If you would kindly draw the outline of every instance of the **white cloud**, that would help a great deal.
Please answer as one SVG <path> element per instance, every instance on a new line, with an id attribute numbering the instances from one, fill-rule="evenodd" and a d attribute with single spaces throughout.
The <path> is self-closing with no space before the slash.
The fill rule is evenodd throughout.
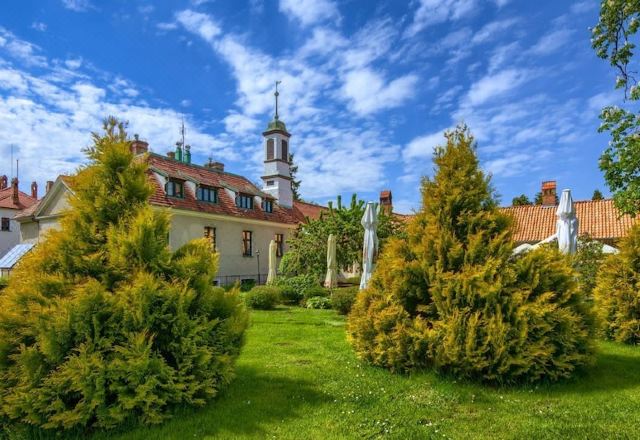
<path id="1" fill-rule="evenodd" d="M 424 164 L 425 161 L 430 161 L 435 147 L 446 143 L 444 136 L 444 129 L 433 133 L 417 137 L 410 141 L 403 150 L 403 160 L 408 164 L 416 163 L 415 161 L 419 160 L 419 162 Z"/>
<path id="2" fill-rule="evenodd" d="M 20 60 L 28 65 L 42 67 L 47 65 L 46 58 L 36 53 L 41 49 L 37 46 L 24 40 L 18 38 L 12 33 L 0 26 L 0 52 L 4 51 L 11 56 Z"/>
<path id="3" fill-rule="evenodd" d="M 41 22 L 33 22 L 31 26 L 32 29 L 42 32 L 45 32 L 47 28 L 47 26 L 45 23 Z"/>
<path id="4" fill-rule="evenodd" d="M 558 29 L 560 30 L 555 30 L 543 36 L 539 40 L 530 50 L 533 54 L 540 55 L 547 55 L 556 51 L 569 42 L 573 31 L 568 29 Z"/>
<path id="5" fill-rule="evenodd" d="M 504 32 L 513 27 L 519 20 L 515 18 L 506 19 L 490 22 L 483 26 L 473 37 L 471 41 L 474 44 L 481 44 L 494 39 L 499 39 L 504 37 Z"/>
<path id="6" fill-rule="evenodd" d="M 478 5 L 478 0 L 420 0 L 419 6 L 415 13 L 413 21 L 407 30 L 407 36 L 412 36 L 416 34 L 429 26 L 445 22 L 451 20 L 457 20 L 470 15 Z"/>
<path id="7" fill-rule="evenodd" d="M 298 20 L 304 26 L 312 25 L 330 19 L 339 19 L 340 15 L 336 5 L 332 0 L 279 0 L 279 8 L 282 13 Z"/>
<path id="8" fill-rule="evenodd" d="M 77 12 L 85 12 L 93 8 L 92 3 L 88 0 L 62 0 L 63 6 L 68 9 Z"/>
<path id="9" fill-rule="evenodd" d="M 65 60 L 65 65 L 70 69 L 75 70 L 81 67 L 83 61 L 82 57 L 77 58 L 69 59 Z"/>
<path id="10" fill-rule="evenodd" d="M 481 105 L 489 101 L 500 97 L 517 88 L 525 82 L 529 77 L 529 72 L 522 69 L 508 69 L 497 73 L 486 75 L 472 85 L 467 95 L 468 103 L 473 106 Z"/>
<path id="11" fill-rule="evenodd" d="M 177 13 L 176 16 L 177 21 L 190 31 L 196 33 L 206 41 L 210 43 L 214 41 L 214 38 L 220 35 L 221 31 L 218 25 L 213 21 L 209 15 L 189 10 L 185 10 Z"/>
<path id="12" fill-rule="evenodd" d="M 367 68 L 364 69 L 354 70 L 346 74 L 345 82 L 343 87 L 342 92 L 349 102 L 353 110 L 360 115 L 366 115 L 384 109 L 396 107 L 400 105 L 412 96 L 414 92 L 414 87 L 417 83 L 418 77 L 414 75 L 406 75 L 393 80 L 387 83 L 379 73 Z"/>
<path id="13" fill-rule="evenodd" d="M 225 130 L 229 133 L 242 135 L 245 134 L 256 133 L 259 123 L 257 119 L 249 117 L 245 115 L 237 113 L 232 113 L 224 118 Z"/>

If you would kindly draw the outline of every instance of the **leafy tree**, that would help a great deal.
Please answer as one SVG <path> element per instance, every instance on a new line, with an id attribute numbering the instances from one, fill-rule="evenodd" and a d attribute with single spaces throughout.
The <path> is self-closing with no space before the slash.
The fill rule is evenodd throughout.
<path id="1" fill-rule="evenodd" d="M 528 198 L 525 194 L 512 198 L 512 206 L 521 206 L 532 205 L 531 201 Z"/>
<path id="2" fill-rule="evenodd" d="M 572 265 L 578 275 L 578 284 L 586 300 L 593 300 L 593 293 L 596 283 L 596 277 L 604 259 L 603 247 L 602 243 L 592 238 L 588 235 L 584 234 L 579 239 L 577 251 L 571 258 Z"/>
<path id="3" fill-rule="evenodd" d="M 598 273 L 594 296 L 597 311 L 605 337 L 620 342 L 635 344 L 640 344 L 640 291 L 638 287 L 640 283 L 640 225 L 634 225 L 627 236 L 622 240 L 619 253 L 607 257 Z"/>
<path id="4" fill-rule="evenodd" d="M 291 186 L 293 193 L 293 197 L 295 201 L 302 201 L 299 188 L 300 188 L 301 181 L 296 179 L 297 174 L 298 170 L 298 165 L 295 164 L 294 159 L 294 155 L 292 152 L 289 156 L 289 162 L 291 178 Z"/>
<path id="5" fill-rule="evenodd" d="M 181 405 L 201 405 L 217 394 L 232 377 L 234 361 L 239 352 L 247 322 L 246 311 L 236 293 L 213 287 L 218 258 L 204 239 L 191 242 L 172 253 L 167 246 L 170 220 L 167 214 L 151 208 L 147 200 L 152 191 L 147 179 L 145 162 L 134 158 L 123 124 L 110 117 L 104 124 L 104 135 L 93 134 L 94 145 L 86 150 L 90 164 L 81 168 L 73 180 L 74 197 L 70 199 L 71 209 L 61 221 L 61 231 L 54 231 L 21 261 L 0 297 L 0 420 L 52 429 L 110 428 L 131 422 L 158 423 L 165 419 L 172 408 Z"/>
<path id="6" fill-rule="evenodd" d="M 593 191 L 592 200 L 595 201 L 599 201 L 604 199 L 604 197 L 601 191 L 597 189 Z"/>
<path id="7" fill-rule="evenodd" d="M 318 278 L 323 277 L 326 272 L 326 258 L 327 240 L 330 234 L 334 234 L 336 238 L 336 260 L 339 268 L 347 269 L 355 263 L 362 264 L 362 245 L 364 237 L 364 231 L 360 223 L 366 207 L 366 203 L 354 194 L 348 206 L 343 205 L 340 197 L 338 197 L 336 207 L 330 202 L 328 211 L 321 214 L 319 219 L 310 219 L 307 223 L 300 225 L 294 236 L 288 240 L 289 249 L 281 261 L 280 272 L 290 276 L 304 274 L 312 274 Z M 382 247 L 387 238 L 397 233 L 402 227 L 402 223 L 392 215 L 381 210 L 378 220 L 378 236 Z"/>
<path id="8" fill-rule="evenodd" d="M 566 377 L 592 358 L 593 318 L 576 285 L 573 272 L 564 256 L 554 249 L 541 249 L 513 258 L 512 219 L 499 211 L 489 179 L 479 168 L 474 139 L 464 125 L 446 134 L 447 145 L 434 150 L 435 177 L 422 179 L 422 207 L 407 227 L 406 238 L 389 240 L 368 288 L 360 292 L 349 316 L 348 337 L 358 356 L 370 362 L 400 372 L 430 367 L 461 377 L 497 383 L 550 380 Z"/>
<path id="9" fill-rule="evenodd" d="M 602 121 L 599 132 L 610 132 L 611 138 L 609 145 L 600 158 L 600 166 L 608 186 L 612 192 L 615 205 L 621 212 L 635 216 L 640 209 L 640 116 L 637 112 L 637 105 L 632 104 L 630 110 L 614 106 L 606 106 L 599 115 Z M 614 88 L 624 90 L 626 99 L 632 103 L 640 99 L 640 90 L 637 86 L 637 80 L 634 74 L 638 70 L 633 61 L 636 45 L 633 41 L 640 25 L 640 0 L 602 0 L 599 21 L 593 29 L 592 45 L 599 57 L 609 62 L 618 74 Z"/>

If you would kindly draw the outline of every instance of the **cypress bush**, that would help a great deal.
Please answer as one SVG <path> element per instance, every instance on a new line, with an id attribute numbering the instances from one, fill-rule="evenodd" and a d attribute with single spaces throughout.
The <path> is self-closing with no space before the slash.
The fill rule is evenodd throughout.
<path id="1" fill-rule="evenodd" d="M 606 258 L 598 273 L 594 296 L 598 316 L 605 337 L 619 342 L 634 344 L 640 344 L 640 225 L 635 225 L 629 230 L 629 235 L 622 240 L 619 254 L 611 255 Z"/>
<path id="2" fill-rule="evenodd" d="M 513 258 L 512 220 L 500 212 L 489 179 L 479 168 L 474 141 L 467 128 L 461 126 L 446 134 L 447 145 L 434 150 L 435 177 L 422 179 L 422 210 L 410 221 L 405 238 L 391 240 L 383 251 L 369 287 L 359 294 L 349 316 L 348 337 L 358 356 L 376 365 L 403 372 L 429 367 L 463 378 L 496 383 L 532 382 L 568 377 L 576 368 L 592 360 L 594 323 L 591 311 L 576 284 L 574 274 L 566 258 L 553 249 L 541 249 Z"/>
<path id="3" fill-rule="evenodd" d="M 169 219 L 168 214 L 152 209 L 147 200 L 152 190 L 147 181 L 145 162 L 133 158 L 123 124 L 110 117 L 105 123 L 104 135 L 93 134 L 94 145 L 86 150 L 90 164 L 80 169 L 74 180 L 70 212 L 61 220 L 61 230 L 52 232 L 15 268 L 7 288 L 0 294 L 0 417 L 8 424 L 24 424 L 46 429 L 108 429 L 127 423 L 158 423 L 165 419 L 176 405 L 201 405 L 213 397 L 230 381 L 248 322 L 248 315 L 237 293 L 213 287 L 218 258 L 204 239 L 191 242 L 173 252 L 168 249 Z"/>

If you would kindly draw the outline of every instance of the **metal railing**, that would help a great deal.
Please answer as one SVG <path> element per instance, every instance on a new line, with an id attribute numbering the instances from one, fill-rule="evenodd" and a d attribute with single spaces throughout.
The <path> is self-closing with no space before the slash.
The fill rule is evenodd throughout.
<path id="1" fill-rule="evenodd" d="M 266 284 L 267 274 L 244 274 L 242 275 L 229 275 L 219 276 L 215 278 L 216 285 L 223 286 L 232 285 L 237 282 L 243 283 L 252 282 L 258 285 Z"/>

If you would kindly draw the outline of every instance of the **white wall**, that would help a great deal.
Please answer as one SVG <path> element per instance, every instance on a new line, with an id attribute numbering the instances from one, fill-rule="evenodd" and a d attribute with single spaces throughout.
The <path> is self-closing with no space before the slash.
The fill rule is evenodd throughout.
<path id="1" fill-rule="evenodd" d="M 10 231 L 0 231 L 0 256 L 4 256 L 8 251 L 16 245 L 20 243 L 20 224 L 12 219 L 19 211 L 12 209 L 0 208 L 0 217 L 10 218 Z"/>

